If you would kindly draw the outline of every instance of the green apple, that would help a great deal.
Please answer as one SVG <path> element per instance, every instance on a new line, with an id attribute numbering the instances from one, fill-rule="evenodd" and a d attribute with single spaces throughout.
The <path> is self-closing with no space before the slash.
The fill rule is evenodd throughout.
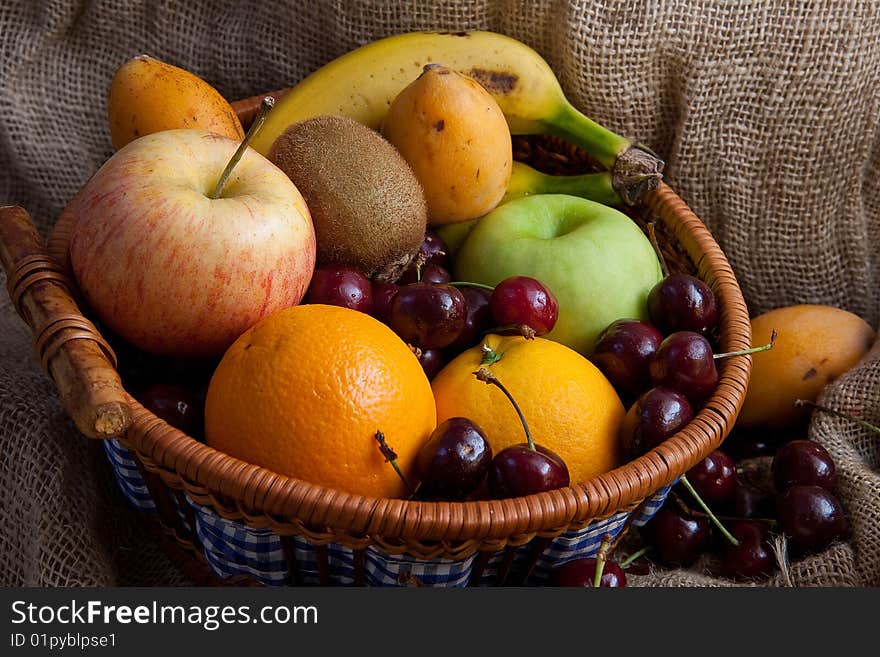
<path id="1" fill-rule="evenodd" d="M 601 331 L 615 320 L 622 318 L 647 319 L 647 294 L 663 276 L 661 266 L 651 242 L 632 219 L 618 210 L 597 202 L 565 194 L 539 194 L 511 201 L 499 206 L 478 221 L 461 244 L 454 262 L 455 279 L 494 286 L 509 276 L 524 275 L 538 279 L 553 292 L 559 303 L 559 316 L 555 328 L 546 336 L 589 356 Z"/>

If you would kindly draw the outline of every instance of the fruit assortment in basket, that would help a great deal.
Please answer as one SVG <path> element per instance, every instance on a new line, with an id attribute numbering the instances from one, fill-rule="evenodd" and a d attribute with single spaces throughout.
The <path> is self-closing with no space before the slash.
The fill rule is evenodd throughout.
<path id="1" fill-rule="evenodd" d="M 83 303 L 118 351 L 122 381 L 143 407 L 188 436 L 234 458 L 313 485 L 357 496 L 418 502 L 471 502 L 525 497 L 581 484 L 656 452 L 700 415 L 719 387 L 719 362 L 739 358 L 746 375 L 752 358 L 774 348 L 775 334 L 748 349 L 722 352 L 722 303 L 689 259 L 686 267 L 672 267 L 676 246 L 636 203 L 659 185 L 662 163 L 654 154 L 588 119 L 569 104 L 545 61 L 518 41 L 488 33 L 412 33 L 376 42 L 345 55 L 293 87 L 238 112 L 204 81 L 185 70 L 145 56 L 121 65 L 110 87 L 110 131 L 116 152 L 84 186 L 59 221 L 69 233 L 58 256 L 73 275 Z M 609 508 L 620 533 L 551 559 L 550 583 L 625 585 L 625 575 L 612 558 L 630 523 L 639 523 L 658 563 L 687 564 L 707 546 L 711 523 L 732 545 L 761 546 L 724 552 L 730 576 L 767 575 L 767 527 L 740 519 L 728 530 L 708 506 L 748 505 L 751 498 L 717 449 L 687 471 L 669 477 L 673 500 L 656 513 L 669 488 L 647 490 L 650 512 Z M 813 479 L 779 486 L 779 521 L 810 549 L 844 534 L 837 513 L 824 530 L 785 520 L 818 501 Z M 712 408 L 725 419 L 719 442 L 739 408 Z"/>

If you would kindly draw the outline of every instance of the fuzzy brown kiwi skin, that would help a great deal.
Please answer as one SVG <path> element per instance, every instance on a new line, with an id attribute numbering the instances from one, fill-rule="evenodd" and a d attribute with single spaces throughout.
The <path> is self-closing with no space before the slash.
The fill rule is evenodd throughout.
<path id="1" fill-rule="evenodd" d="M 423 190 L 411 168 L 394 146 L 376 131 L 347 117 L 322 115 L 295 123 L 277 138 L 269 152 L 268 158 L 287 174 L 302 194 L 311 212 L 316 234 L 316 264 L 343 264 L 355 266 L 375 281 L 393 281 L 399 277 L 416 256 L 424 238 L 427 225 L 427 207 Z"/>

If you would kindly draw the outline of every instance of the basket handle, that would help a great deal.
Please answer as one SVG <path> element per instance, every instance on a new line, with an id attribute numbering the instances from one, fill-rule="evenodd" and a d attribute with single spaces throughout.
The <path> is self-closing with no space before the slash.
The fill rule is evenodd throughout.
<path id="1" fill-rule="evenodd" d="M 28 212 L 20 206 L 0 206 L 0 263 L 6 271 L 8 293 L 18 314 L 32 330 L 34 347 L 43 369 L 55 383 L 62 404 L 81 432 L 91 438 L 111 438 L 123 434 L 131 423 L 131 415 L 126 394 L 117 370 L 114 352 L 95 327 L 79 310 L 71 293 L 73 286 L 61 266 L 49 256 Z"/>

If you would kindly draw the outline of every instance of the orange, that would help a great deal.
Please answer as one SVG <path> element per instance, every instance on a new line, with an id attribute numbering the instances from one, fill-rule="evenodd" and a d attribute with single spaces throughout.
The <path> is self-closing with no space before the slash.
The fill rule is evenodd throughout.
<path id="1" fill-rule="evenodd" d="M 751 374 L 746 396 L 737 421 L 738 426 L 752 428 L 784 428 L 793 426 L 809 417 L 809 409 L 795 406 L 796 399 L 815 401 L 822 390 L 827 384 L 853 367 L 870 349 L 876 337 L 874 329 L 860 317 L 848 311 L 832 306 L 812 304 L 798 304 L 775 309 L 754 317 L 751 321 L 753 346 L 767 344 L 775 328 L 777 335 L 773 348 L 753 354 Z"/>
<path id="2" fill-rule="evenodd" d="M 212 377 L 207 394 L 205 414 L 206 444 L 237 458 L 312 483 L 367 496 L 404 497 L 408 492 L 392 465 L 386 461 L 374 436 L 379 429 L 397 455 L 399 465 L 409 481 L 416 454 L 437 424 L 431 387 L 414 353 L 390 328 L 365 313 L 335 306 L 310 304 L 287 308 L 264 319 L 240 336 L 227 350 Z"/>
<path id="3" fill-rule="evenodd" d="M 618 437 L 619 428 L 625 415 L 625 409 L 613 386 L 588 359 L 563 344 L 541 338 L 527 340 L 520 336 L 487 335 L 482 342 L 500 358 L 486 366 L 509 391 L 522 411 L 535 442 L 557 453 L 566 462 L 572 483 L 584 481 L 621 464 L 622 452 Z M 479 345 L 462 353 L 444 367 L 435 377 L 432 383 L 437 409 L 438 423 L 456 415 L 468 418 L 484 429 L 494 454 L 512 444 L 527 442 L 525 432 L 513 406 L 501 390 L 474 377 L 485 357 Z"/>

